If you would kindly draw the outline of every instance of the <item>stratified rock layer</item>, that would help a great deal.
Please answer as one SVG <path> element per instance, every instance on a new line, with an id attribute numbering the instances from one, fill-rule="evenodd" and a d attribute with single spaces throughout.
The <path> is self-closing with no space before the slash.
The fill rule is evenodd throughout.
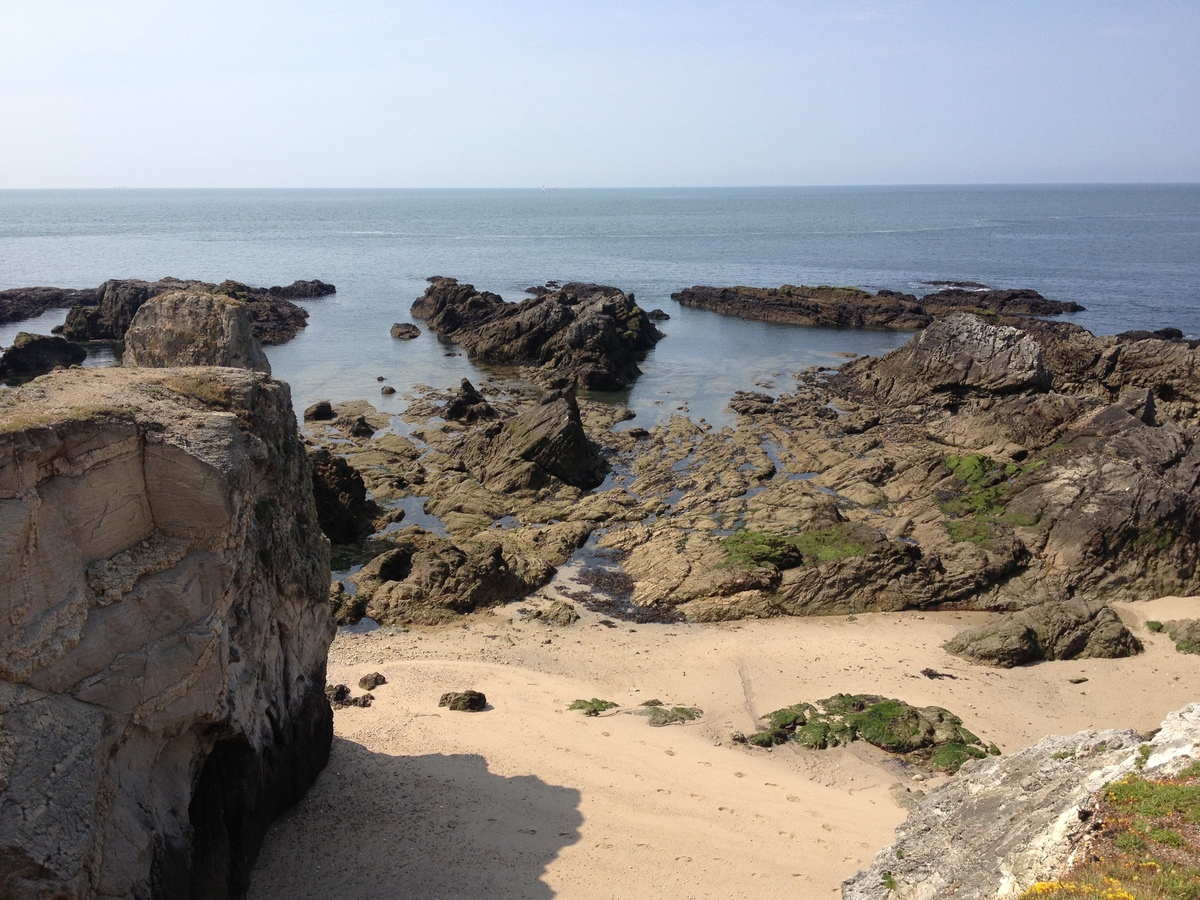
<path id="1" fill-rule="evenodd" d="M 1068 737 L 1047 737 L 1022 753 L 966 763 L 958 776 L 925 798 L 896 831 L 896 842 L 880 851 L 869 868 L 843 883 L 843 900 L 987 900 L 1016 897 L 1036 881 L 1053 879 L 1064 872 L 1091 828 L 1095 794 L 1108 783 L 1136 771 L 1149 778 L 1173 776 L 1200 759 L 1200 704 L 1193 704 L 1170 715 L 1144 751 L 1141 737 L 1134 731 L 1087 731 Z"/>
<path id="2" fill-rule="evenodd" d="M 0 896 L 7 898 L 219 897 L 243 893 L 267 823 L 302 794 L 328 759 L 333 717 L 324 695 L 325 660 L 334 628 L 328 610 L 328 545 L 317 526 L 308 464 L 296 427 L 287 386 L 255 372 L 197 369 L 88 369 L 56 373 L 0 397 Z"/>

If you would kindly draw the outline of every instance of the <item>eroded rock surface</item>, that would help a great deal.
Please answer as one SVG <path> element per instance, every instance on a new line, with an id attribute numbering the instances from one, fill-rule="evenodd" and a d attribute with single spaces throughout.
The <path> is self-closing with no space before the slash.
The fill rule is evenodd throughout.
<path id="1" fill-rule="evenodd" d="M 0 293 L 0 320 L 8 310 L 20 313 L 41 304 L 50 304 L 44 308 L 71 306 L 62 330 L 64 337 L 76 341 L 121 341 L 138 310 L 148 300 L 161 294 L 182 290 L 223 295 L 246 302 L 256 338 L 263 344 L 279 344 L 291 339 L 306 323 L 308 312 L 293 303 L 291 299 L 310 299 L 335 293 L 335 286 L 319 281 L 296 281 L 292 285 L 258 288 L 227 280 L 219 284 L 168 277 L 154 282 L 131 279 L 112 279 L 94 289 L 68 290 L 53 288 L 23 288 Z"/>
<path id="2" fill-rule="evenodd" d="M 331 714 L 324 692 L 326 654 L 334 630 L 328 607 L 328 545 L 317 527 L 308 467 L 286 386 L 261 374 L 223 369 L 116 369 L 62 371 L 0 396 L 0 839 L 0 894 L 7 898 L 219 897 L 242 893 L 269 820 L 298 799 L 328 759 L 332 733 Z"/>
<path id="3" fill-rule="evenodd" d="M 140 306 L 125 334 L 124 366 L 150 367 L 213 366 L 241 368 L 270 374 L 270 364 L 258 340 L 253 336 L 248 305 L 224 295 L 187 291 L 176 291 L 156 296 Z"/>
<path id="4" fill-rule="evenodd" d="M 552 387 L 573 386 L 582 390 L 620 390 L 629 387 L 640 373 L 637 362 L 663 336 L 633 299 L 616 288 L 591 284 L 569 283 L 519 303 L 507 303 L 497 294 L 476 291 L 472 285 L 458 283 L 454 278 L 432 278 L 424 295 L 413 303 L 411 314 L 427 321 L 431 329 L 462 344 L 471 358 L 489 364 L 530 366 L 531 376 Z"/>
<path id="5" fill-rule="evenodd" d="M 1142 737 L 1133 731 L 1088 731 L 1067 737 L 1047 737 L 1022 753 L 965 763 L 959 775 L 923 799 L 896 832 L 896 842 L 880 851 L 869 868 L 843 883 L 843 900 L 988 900 L 1016 897 L 1033 883 L 1061 876 L 1095 824 L 1091 816 L 1096 794 L 1105 784 L 1139 770 L 1147 777 L 1169 777 L 1200 760 L 1200 705 L 1193 704 L 1169 716 L 1144 751 Z"/>
<path id="6" fill-rule="evenodd" d="M 1069 600 L 1043 604 L 1003 616 L 978 628 L 962 632 L 945 645 L 947 651 L 974 661 L 1006 668 L 1036 661 L 1087 658 L 1122 658 L 1141 652 L 1142 645 L 1107 604 L 1079 600 Z"/>
<path id="7" fill-rule="evenodd" d="M 48 336 L 19 332 L 15 338 L 12 346 L 6 349 L 0 357 L 0 379 L 14 381 L 25 380 L 48 372 L 57 367 L 67 367 L 80 364 L 87 356 L 87 350 L 59 336 Z"/>

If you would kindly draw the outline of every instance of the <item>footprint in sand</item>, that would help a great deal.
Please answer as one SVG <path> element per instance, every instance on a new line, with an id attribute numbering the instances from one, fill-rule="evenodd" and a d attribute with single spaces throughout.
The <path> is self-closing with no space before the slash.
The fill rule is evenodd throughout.
<path id="1" fill-rule="evenodd" d="M 671 794 L 671 791 L 667 789 L 660 789 L 656 789 L 657 794 L 658 793 L 665 794 Z"/>
<path id="2" fill-rule="evenodd" d="M 815 818 L 821 818 L 821 814 L 818 810 L 808 810 L 809 815 Z"/>
<path id="3" fill-rule="evenodd" d="M 738 778 L 742 778 L 745 777 L 745 773 L 739 772 L 733 772 L 734 776 Z"/>
<path id="4" fill-rule="evenodd" d="M 665 755 L 671 756 L 675 756 L 675 752 L 669 749 L 665 751 Z"/>
<path id="5" fill-rule="evenodd" d="M 821 828 L 827 832 L 831 832 L 835 829 L 830 824 L 826 823 L 822 823 Z"/>
<path id="6" fill-rule="evenodd" d="M 798 796 L 789 794 L 785 797 L 788 802 L 800 802 L 800 798 Z"/>
<path id="7" fill-rule="evenodd" d="M 789 839 L 794 839 L 794 834 L 789 832 L 783 831 L 778 831 L 778 835 L 787 837 Z"/>
<path id="8" fill-rule="evenodd" d="M 730 808 L 723 806 L 718 807 L 718 811 L 727 812 L 732 814 L 736 811 Z"/>
<path id="9" fill-rule="evenodd" d="M 674 859 L 678 862 L 689 863 L 693 862 L 693 858 L 686 856 L 679 856 Z"/>

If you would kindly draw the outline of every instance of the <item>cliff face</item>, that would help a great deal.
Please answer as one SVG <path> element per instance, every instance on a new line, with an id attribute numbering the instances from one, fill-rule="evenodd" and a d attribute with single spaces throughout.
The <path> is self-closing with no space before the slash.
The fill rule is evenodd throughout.
<path id="1" fill-rule="evenodd" d="M 261 374 L 227 369 L 84 369 L 60 372 L 0 395 L 0 897 L 218 897 L 242 892 L 268 822 L 301 795 L 327 761 L 332 735 L 332 715 L 324 696 L 325 661 L 334 628 L 328 610 L 328 545 L 317 525 L 308 463 L 297 433 L 288 387 Z"/>

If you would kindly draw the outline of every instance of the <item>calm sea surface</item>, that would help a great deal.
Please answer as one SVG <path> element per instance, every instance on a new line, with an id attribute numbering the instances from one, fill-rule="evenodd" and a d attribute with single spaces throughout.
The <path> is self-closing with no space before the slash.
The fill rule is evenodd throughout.
<path id="1" fill-rule="evenodd" d="M 493 191 L 0 191 L 0 289 L 38 284 L 86 288 L 115 277 L 154 279 L 167 275 L 268 285 L 315 277 L 337 284 L 338 294 L 305 304 L 312 315 L 300 338 L 268 352 L 276 375 L 291 382 L 298 407 L 318 399 L 368 398 L 387 411 L 400 412 L 411 385 L 454 386 L 464 376 L 480 381 L 487 375 L 429 332 L 408 343 L 389 338 L 391 323 L 410 321 L 408 310 L 430 275 L 450 275 L 518 301 L 524 288 L 550 279 L 596 281 L 635 292 L 643 308 L 662 307 L 672 318 L 661 326 L 668 335 L 644 362 L 645 375 L 624 402 L 634 406 L 643 425 L 683 406 L 694 417 L 727 422 L 723 407 L 732 391 L 761 383 L 783 391 L 793 386 L 789 374 L 812 364 L 837 364 L 846 353 L 880 353 L 904 343 L 908 335 L 815 330 L 747 322 L 678 307 L 669 293 L 692 284 L 843 284 L 924 293 L 933 279 L 971 280 L 999 287 L 1032 287 L 1052 298 L 1078 301 L 1089 309 L 1069 319 L 1099 333 L 1173 326 L 1200 337 L 1200 186 L 827 188 Z M 47 330 L 65 315 L 56 311 L 33 324 L 0 327 L 0 344 L 10 343 L 17 330 Z M 380 374 L 401 392 L 390 399 L 378 396 Z"/>

